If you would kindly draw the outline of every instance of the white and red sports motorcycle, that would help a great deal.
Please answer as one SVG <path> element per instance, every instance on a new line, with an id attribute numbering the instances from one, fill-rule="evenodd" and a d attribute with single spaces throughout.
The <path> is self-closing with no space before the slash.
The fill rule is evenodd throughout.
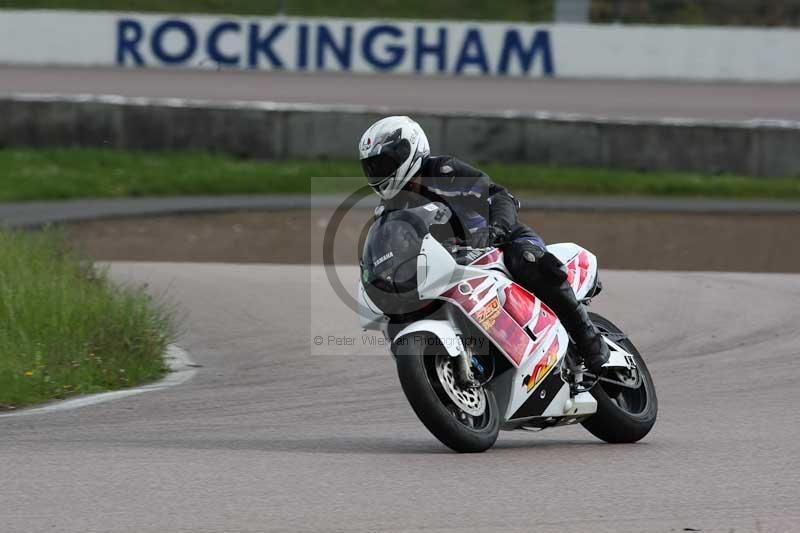
<path id="1" fill-rule="evenodd" d="M 457 244 L 455 240 L 440 242 L 430 234 L 432 225 L 447 223 L 452 213 L 444 204 L 432 203 L 415 208 L 392 212 L 378 218 L 368 232 L 362 253 L 359 311 L 362 328 L 382 331 L 391 344 L 401 385 L 415 413 L 432 434 L 456 452 L 481 452 L 492 447 L 500 430 L 538 429 L 580 423 L 599 439 L 614 443 L 639 441 L 650 431 L 658 415 L 655 387 L 641 355 L 626 334 L 601 315 L 589 313 L 610 347 L 611 356 L 601 376 L 593 376 L 579 363 L 569 336 L 552 311 L 532 294 L 510 279 L 500 248 L 477 250 Z M 547 248 L 566 265 L 570 282 L 579 299 L 587 303 L 600 292 L 596 256 L 575 244 L 554 244 Z"/>

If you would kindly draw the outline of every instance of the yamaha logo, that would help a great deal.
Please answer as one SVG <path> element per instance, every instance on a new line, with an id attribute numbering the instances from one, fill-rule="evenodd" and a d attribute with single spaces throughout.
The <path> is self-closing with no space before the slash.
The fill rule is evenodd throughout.
<path id="1" fill-rule="evenodd" d="M 393 257 L 393 251 L 392 253 L 391 251 L 386 254 L 380 257 L 374 261 L 373 266 L 376 267 L 384 262 L 389 259 Z"/>

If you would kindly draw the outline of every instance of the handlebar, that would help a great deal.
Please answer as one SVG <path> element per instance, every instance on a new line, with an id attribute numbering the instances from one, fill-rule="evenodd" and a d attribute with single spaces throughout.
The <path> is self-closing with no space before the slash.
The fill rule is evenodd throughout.
<path id="1" fill-rule="evenodd" d="M 460 246 L 465 245 L 466 240 L 465 242 L 463 239 L 456 237 L 451 237 L 442 241 L 442 244 L 447 247 Z"/>
<path id="2" fill-rule="evenodd" d="M 488 251 L 506 243 L 501 243 L 483 248 L 477 248 L 467 245 L 463 239 L 453 237 L 442 242 L 443 245 L 455 259 L 458 264 L 463 265 L 467 265 Z"/>
<path id="3" fill-rule="evenodd" d="M 443 241 L 442 243 L 451 253 L 461 251 L 467 252 L 472 251 L 483 251 L 504 246 L 510 243 L 510 241 L 503 241 L 497 242 L 489 246 L 481 248 L 475 248 L 467 244 L 465 240 L 456 237 L 452 237 Z"/>

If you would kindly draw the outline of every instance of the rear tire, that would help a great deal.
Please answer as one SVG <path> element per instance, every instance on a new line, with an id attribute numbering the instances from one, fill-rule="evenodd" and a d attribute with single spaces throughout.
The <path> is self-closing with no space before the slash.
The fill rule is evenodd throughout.
<path id="1" fill-rule="evenodd" d="M 482 452 L 492 447 L 498 437 L 500 420 L 497 404 L 493 393 L 485 387 L 482 390 L 485 397 L 485 408 L 480 416 L 472 416 L 460 409 L 446 393 L 436 371 L 437 358 L 451 357 L 436 347 L 436 343 L 425 342 L 430 338 L 423 335 L 407 336 L 404 342 L 396 344 L 395 356 L 399 379 L 403 390 L 413 410 L 428 430 L 440 441 L 453 450 L 462 453 Z"/>
<path id="2" fill-rule="evenodd" d="M 634 360 L 642 378 L 641 386 L 635 391 L 601 381 L 594 386 L 591 393 L 598 403 L 598 412 L 582 423 L 587 430 L 600 439 L 610 443 L 632 443 L 638 441 L 648 434 L 657 419 L 658 403 L 652 378 L 640 353 L 629 339 L 625 339 L 615 342 L 634 356 Z M 602 333 L 623 334 L 621 330 L 609 320 L 595 313 L 589 313 L 591 320 Z"/>

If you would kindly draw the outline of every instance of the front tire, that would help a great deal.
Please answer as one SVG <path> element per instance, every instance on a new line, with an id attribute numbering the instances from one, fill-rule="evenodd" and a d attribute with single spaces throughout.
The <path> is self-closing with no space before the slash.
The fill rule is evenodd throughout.
<path id="1" fill-rule="evenodd" d="M 609 443 L 630 443 L 637 442 L 649 433 L 657 418 L 658 404 L 653 380 L 640 353 L 631 341 L 626 337 L 616 343 L 631 354 L 642 379 L 637 390 L 627 389 L 601 380 L 592 388 L 591 393 L 598 403 L 597 412 L 581 424 L 595 436 Z M 624 335 L 621 329 L 607 319 L 595 313 L 589 313 L 590 318 L 602 334 Z"/>
<path id="2" fill-rule="evenodd" d="M 493 393 L 485 387 L 466 391 L 453 384 L 446 365 L 451 364 L 450 356 L 437 345 L 436 338 L 420 335 L 404 337 L 396 346 L 395 356 L 399 379 L 403 390 L 413 410 L 428 430 L 440 441 L 453 450 L 462 453 L 482 452 L 492 447 L 498 437 L 500 420 L 497 404 Z M 458 400 L 463 397 L 467 392 L 466 404 Z"/>

